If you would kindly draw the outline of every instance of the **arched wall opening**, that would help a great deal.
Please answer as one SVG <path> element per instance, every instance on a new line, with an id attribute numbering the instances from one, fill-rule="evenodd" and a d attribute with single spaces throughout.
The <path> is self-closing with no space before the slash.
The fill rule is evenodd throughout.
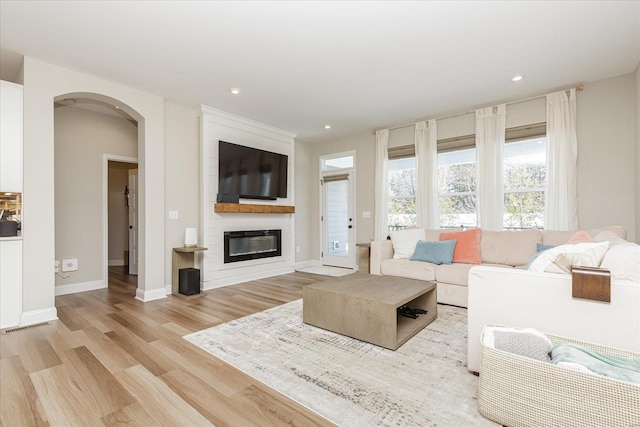
<path id="1" fill-rule="evenodd" d="M 139 273 L 136 297 L 143 302 L 166 297 L 164 271 L 164 98 L 95 77 L 49 64 L 29 57 L 25 57 L 23 67 L 24 101 L 24 138 L 23 221 L 25 228 L 23 236 L 23 311 L 20 325 L 28 325 L 56 319 L 55 298 L 55 284 L 53 266 L 55 255 L 55 222 L 53 214 L 55 206 L 54 175 L 54 101 L 72 96 L 80 96 L 118 106 L 138 122 L 138 149 L 140 192 L 140 215 L 141 219 Z"/>
<path id="2" fill-rule="evenodd" d="M 140 222 L 137 218 L 128 218 L 135 213 L 134 207 L 137 203 L 137 190 L 130 205 L 125 194 L 129 169 L 138 167 L 138 123 L 113 100 L 86 98 L 92 94 L 74 93 L 55 97 L 54 112 L 55 236 L 55 258 L 64 267 L 69 263 L 63 260 L 77 260 L 75 269 L 64 268 L 55 274 L 55 296 L 109 287 L 109 266 L 125 266 L 124 256 L 130 253 L 137 259 L 138 250 L 128 251 L 129 239 L 134 247 Z M 128 280 L 137 286 L 137 270 L 117 269 L 120 274 L 135 273 Z M 138 262 L 132 262 L 131 266 L 136 267 Z"/>

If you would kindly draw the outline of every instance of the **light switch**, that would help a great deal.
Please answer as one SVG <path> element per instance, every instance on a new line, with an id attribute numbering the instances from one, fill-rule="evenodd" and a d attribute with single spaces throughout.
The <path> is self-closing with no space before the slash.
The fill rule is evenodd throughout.
<path id="1" fill-rule="evenodd" d="M 169 211 L 169 219 L 179 219 L 179 215 L 178 211 Z"/>

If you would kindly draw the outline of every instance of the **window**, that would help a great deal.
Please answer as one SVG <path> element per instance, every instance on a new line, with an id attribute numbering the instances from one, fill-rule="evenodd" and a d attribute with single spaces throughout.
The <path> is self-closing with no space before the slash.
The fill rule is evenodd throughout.
<path id="1" fill-rule="evenodd" d="M 511 142 L 506 142 L 504 153 L 504 216 L 503 227 L 507 229 L 544 228 L 544 211 L 546 175 L 546 136 Z"/>
<path id="2" fill-rule="evenodd" d="M 389 231 L 399 230 L 417 225 L 416 204 L 416 184 L 417 178 L 415 154 L 414 157 L 390 158 L 388 165 L 388 183 L 389 187 L 388 208 L 388 227 Z"/>
<path id="3" fill-rule="evenodd" d="M 322 171 L 331 171 L 345 169 L 353 168 L 354 156 L 353 154 L 340 154 L 335 157 L 326 157 L 322 159 Z"/>
<path id="4" fill-rule="evenodd" d="M 440 228 L 477 227 L 478 221 L 476 191 L 477 174 L 476 151 L 474 147 L 452 151 L 438 152 L 438 191 L 440 224 Z"/>

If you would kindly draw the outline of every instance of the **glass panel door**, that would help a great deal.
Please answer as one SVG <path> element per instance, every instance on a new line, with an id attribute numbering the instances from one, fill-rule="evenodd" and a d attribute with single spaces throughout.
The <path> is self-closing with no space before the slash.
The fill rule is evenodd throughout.
<path id="1" fill-rule="evenodd" d="M 323 227 L 323 265 L 335 266 L 349 268 L 354 268 L 355 256 L 353 207 L 352 198 L 352 172 L 344 172 L 340 174 L 323 174 L 323 213 L 322 217 Z"/>

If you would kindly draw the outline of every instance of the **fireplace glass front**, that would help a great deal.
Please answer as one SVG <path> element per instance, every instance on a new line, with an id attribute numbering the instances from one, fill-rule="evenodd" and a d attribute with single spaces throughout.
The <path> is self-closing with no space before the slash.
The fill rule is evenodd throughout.
<path id="1" fill-rule="evenodd" d="M 224 263 L 228 263 L 280 256 L 282 255 L 281 240 L 281 230 L 253 230 L 251 231 L 236 231 L 224 232 Z"/>

